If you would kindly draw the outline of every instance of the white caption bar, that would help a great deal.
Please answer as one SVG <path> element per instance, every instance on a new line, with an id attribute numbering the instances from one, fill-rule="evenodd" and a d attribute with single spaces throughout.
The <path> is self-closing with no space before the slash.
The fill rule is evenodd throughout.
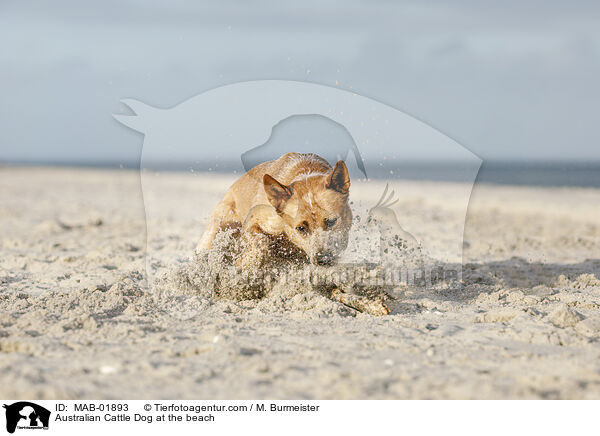
<path id="1" fill-rule="evenodd" d="M 313 433 L 318 434 L 390 434 L 422 435 L 457 434 L 463 435 L 564 434 L 588 433 L 597 431 L 596 413 L 600 404 L 596 401 L 329 401 L 208 401 L 149 400 L 145 401 L 46 401 L 4 400 L 0 434 L 36 435 L 35 430 L 44 430 L 43 435 L 110 435 L 127 434 L 162 435 L 168 432 L 179 435 L 192 434 L 231 434 L 289 435 Z"/>

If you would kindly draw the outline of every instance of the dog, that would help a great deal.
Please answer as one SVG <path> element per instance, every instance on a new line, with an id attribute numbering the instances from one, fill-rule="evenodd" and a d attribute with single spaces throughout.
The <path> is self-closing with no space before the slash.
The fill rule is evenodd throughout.
<path id="1" fill-rule="evenodd" d="M 260 267 L 269 261 L 288 258 L 320 265 L 331 265 L 342 253 L 348 245 L 348 236 L 352 221 L 352 213 L 348 203 L 350 180 L 347 167 L 341 159 L 332 167 L 325 159 L 315 154 L 288 153 L 277 159 L 257 165 L 236 181 L 228 190 L 214 211 L 196 249 L 197 253 L 212 248 L 216 236 L 220 231 L 233 230 L 234 235 L 242 239 L 242 251 L 235 263 L 240 269 Z"/>

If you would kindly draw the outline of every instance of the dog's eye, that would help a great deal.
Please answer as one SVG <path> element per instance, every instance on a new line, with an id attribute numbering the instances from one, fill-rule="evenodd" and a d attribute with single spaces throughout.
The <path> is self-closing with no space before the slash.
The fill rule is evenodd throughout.
<path id="1" fill-rule="evenodd" d="M 304 224 L 298 225 L 296 228 L 297 231 L 303 234 L 306 234 L 308 231 L 308 226 L 305 222 Z"/>
<path id="2" fill-rule="evenodd" d="M 337 217 L 329 219 L 325 219 L 324 223 L 326 229 L 329 228 L 333 227 L 336 223 L 337 221 Z"/>

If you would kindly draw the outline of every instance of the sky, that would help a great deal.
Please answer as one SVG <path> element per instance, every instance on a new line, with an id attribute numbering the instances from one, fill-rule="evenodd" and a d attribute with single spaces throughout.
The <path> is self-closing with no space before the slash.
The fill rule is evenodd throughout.
<path id="1" fill-rule="evenodd" d="M 170 108 L 215 87 L 244 81 L 270 79 L 303 81 L 346 89 L 401 110 L 455 140 L 485 161 L 600 160 L 600 2 L 582 0 L 576 4 L 560 1 L 414 1 L 310 1 L 204 2 L 121 0 L 90 2 L 60 0 L 51 2 L 3 0 L 0 9 L 0 161 L 61 162 L 120 162 L 129 164 L 139 161 L 143 136 L 118 123 L 111 115 L 130 112 L 119 100 L 130 97 L 159 108 Z"/>

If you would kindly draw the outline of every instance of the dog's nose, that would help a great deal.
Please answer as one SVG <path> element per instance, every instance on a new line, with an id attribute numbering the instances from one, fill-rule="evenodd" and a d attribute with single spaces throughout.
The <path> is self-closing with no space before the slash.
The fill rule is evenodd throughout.
<path id="1" fill-rule="evenodd" d="M 334 258 L 332 254 L 328 253 L 320 252 L 316 254 L 316 263 L 319 265 L 330 265 L 333 261 Z"/>

